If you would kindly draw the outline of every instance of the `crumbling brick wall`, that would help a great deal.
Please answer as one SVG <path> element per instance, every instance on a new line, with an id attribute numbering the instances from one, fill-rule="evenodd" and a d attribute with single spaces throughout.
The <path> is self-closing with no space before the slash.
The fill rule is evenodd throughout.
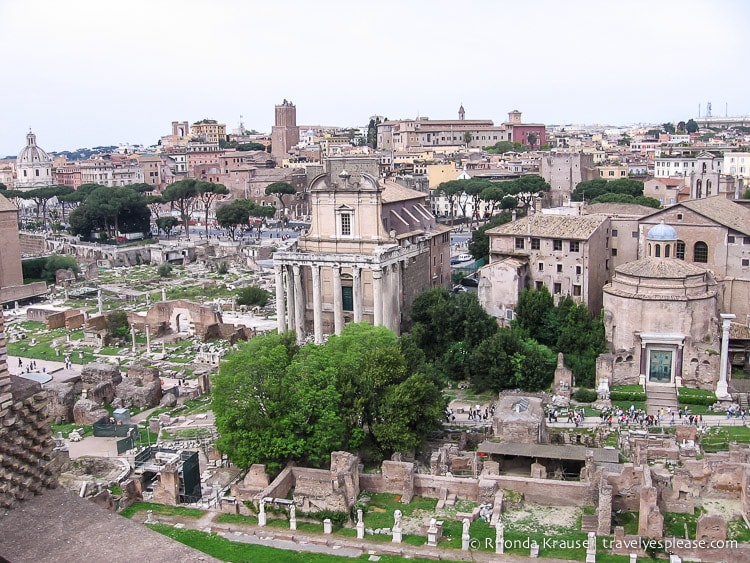
<path id="1" fill-rule="evenodd" d="M 54 445 L 51 435 L 51 428 L 47 419 L 47 396 L 38 383 L 9 375 L 7 367 L 7 352 L 3 317 L 0 311 L 0 507 L 7 509 L 14 508 L 23 500 L 57 485 L 57 476 L 50 464 L 51 455 Z"/>

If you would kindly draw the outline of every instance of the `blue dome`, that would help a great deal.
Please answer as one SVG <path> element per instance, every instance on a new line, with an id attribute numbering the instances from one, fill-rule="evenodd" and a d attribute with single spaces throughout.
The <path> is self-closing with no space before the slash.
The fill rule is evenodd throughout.
<path id="1" fill-rule="evenodd" d="M 674 241 L 678 240 L 678 236 L 676 230 L 662 221 L 661 223 L 651 228 L 647 234 L 647 240 L 666 241 Z"/>

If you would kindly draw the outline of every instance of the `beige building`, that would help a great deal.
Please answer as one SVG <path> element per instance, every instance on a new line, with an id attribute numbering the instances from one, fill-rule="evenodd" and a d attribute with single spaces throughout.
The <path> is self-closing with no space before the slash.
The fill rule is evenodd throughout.
<path id="1" fill-rule="evenodd" d="M 605 327 L 610 353 L 600 357 L 597 364 L 597 380 L 606 379 L 613 385 L 634 384 L 647 385 L 647 393 L 657 387 L 694 387 L 722 391 L 717 385 L 720 371 L 720 328 L 718 322 L 720 286 L 707 268 L 679 259 L 678 231 L 663 222 L 649 228 L 645 237 L 645 257 L 617 267 L 612 283 L 604 287 L 604 312 Z M 726 369 L 721 376 L 726 382 Z"/>
<path id="2" fill-rule="evenodd" d="M 192 124 L 190 131 L 191 135 L 194 139 L 204 143 L 216 144 L 227 139 L 226 128 L 226 124 L 221 124 L 214 120 L 205 119 Z"/>
<path id="3" fill-rule="evenodd" d="M 16 174 L 15 189 L 22 190 L 28 190 L 53 185 L 52 164 L 52 159 L 47 153 L 36 144 L 36 137 L 34 133 L 30 131 L 27 135 L 27 145 L 22 149 L 17 158 L 16 163 Z"/>
<path id="4" fill-rule="evenodd" d="M 579 152 L 558 152 L 545 155 L 540 160 L 539 174 L 549 183 L 551 188 L 548 196 L 551 206 L 561 206 L 567 204 L 570 200 L 571 193 L 580 182 L 597 178 L 598 176 L 594 166 L 594 159 L 592 155 Z"/>
<path id="5" fill-rule="evenodd" d="M 480 303 L 489 314 L 505 321 L 512 320 L 520 291 L 526 288 L 539 289 L 546 286 L 557 303 L 562 296 L 569 295 L 577 302 L 584 302 L 593 314 L 601 310 L 602 300 L 601 289 L 608 279 L 610 266 L 610 218 L 604 215 L 571 216 L 563 215 L 550 215 L 537 213 L 487 231 L 490 241 L 490 263 L 481 269 L 478 293 Z"/>
<path id="6" fill-rule="evenodd" d="M 391 181 L 378 179 L 378 158 L 330 158 L 325 161 L 325 171 L 311 180 L 308 190 L 311 201 L 311 228 L 301 235 L 291 250 L 274 254 L 278 326 L 279 331 L 295 330 L 301 342 L 311 336 L 316 343 L 323 342 L 326 335 L 339 334 L 346 323 L 364 321 L 384 326 L 400 334 L 414 298 L 426 289 L 450 284 L 450 229 L 437 224 L 427 206 L 425 194 L 405 188 Z"/>

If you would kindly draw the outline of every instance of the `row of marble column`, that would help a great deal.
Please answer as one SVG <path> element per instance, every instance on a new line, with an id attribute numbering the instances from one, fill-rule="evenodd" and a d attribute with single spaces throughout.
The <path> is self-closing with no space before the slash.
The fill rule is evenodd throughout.
<path id="1" fill-rule="evenodd" d="M 324 339 L 321 264 L 294 264 L 290 266 L 278 264 L 275 267 L 275 285 L 276 293 L 277 325 L 279 332 L 294 330 L 298 336 L 298 340 L 303 340 L 305 336 L 305 294 L 303 284 L 303 268 L 310 268 L 312 283 L 313 334 L 315 343 L 322 343 Z M 398 304 L 402 290 L 400 262 L 384 267 L 369 267 L 372 273 L 373 299 L 373 325 L 384 325 L 398 332 L 400 313 Z M 332 265 L 334 334 L 340 334 L 344 326 L 344 316 L 342 286 L 342 265 Z M 350 267 L 352 278 L 353 322 L 363 321 L 363 305 L 362 272 L 366 267 L 354 265 Z"/>

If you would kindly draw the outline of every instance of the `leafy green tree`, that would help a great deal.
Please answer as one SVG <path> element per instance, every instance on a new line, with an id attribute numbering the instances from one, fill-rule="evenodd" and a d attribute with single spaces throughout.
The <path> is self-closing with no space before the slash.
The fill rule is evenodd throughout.
<path id="1" fill-rule="evenodd" d="M 742 198 L 745 199 L 750 199 L 750 189 L 747 189 L 743 194 Z"/>
<path id="2" fill-rule="evenodd" d="M 631 137 L 626 133 L 624 133 L 618 140 L 618 146 L 630 146 L 630 145 L 632 141 Z"/>
<path id="3" fill-rule="evenodd" d="M 508 152 L 527 152 L 530 148 L 518 142 L 504 141 L 500 141 L 493 145 L 485 148 L 486 152 L 493 154 L 504 154 Z"/>
<path id="4" fill-rule="evenodd" d="M 534 151 L 534 147 L 538 139 L 538 135 L 537 133 L 532 131 L 528 133 L 527 137 L 527 141 L 532 151 L 533 149 Z"/>
<path id="5" fill-rule="evenodd" d="M 590 200 L 590 204 L 601 203 L 628 203 L 641 205 L 658 209 L 661 207 L 661 203 L 657 199 L 644 196 L 633 196 L 628 194 L 618 193 L 605 193 Z"/>
<path id="6" fill-rule="evenodd" d="M 0 190 L 7 190 L 7 186 L 4 183 L 0 182 Z"/>
<path id="7" fill-rule="evenodd" d="M 127 186 L 108 187 L 98 186 L 90 192 L 86 198 L 70 215 L 71 229 L 73 233 L 89 238 L 93 230 L 102 230 L 110 237 L 116 237 L 120 232 L 127 233 L 137 232 L 147 234 L 150 230 L 150 212 L 141 194 Z"/>
<path id="8" fill-rule="evenodd" d="M 508 193 L 513 196 L 523 205 L 524 213 L 527 213 L 537 197 L 541 197 L 550 191 L 551 187 L 540 175 L 525 175 L 509 183 Z"/>
<path id="9" fill-rule="evenodd" d="M 695 133 L 698 131 L 699 127 L 697 123 L 694 119 L 690 118 L 686 124 L 685 129 L 688 133 Z"/>
<path id="10" fill-rule="evenodd" d="M 467 131 L 462 136 L 464 142 L 467 146 L 470 144 L 473 139 L 473 137 L 471 133 Z"/>
<path id="11" fill-rule="evenodd" d="M 167 278 L 171 276 L 173 269 L 172 265 L 168 262 L 164 262 L 157 267 L 157 272 L 160 277 Z"/>
<path id="12" fill-rule="evenodd" d="M 530 337 L 542 343 L 554 346 L 557 340 L 557 327 L 553 318 L 555 310 L 554 299 L 544 285 L 540 290 L 524 289 L 519 293 L 515 313 L 514 323 Z"/>
<path id="13" fill-rule="evenodd" d="M 243 152 L 252 151 L 265 151 L 265 145 L 255 142 L 250 142 L 248 143 L 242 143 L 237 145 L 237 151 Z"/>
<path id="14" fill-rule="evenodd" d="M 124 311 L 115 311 L 109 313 L 106 318 L 108 335 L 121 340 L 125 340 L 128 338 L 130 327 L 128 320 L 127 313 Z"/>
<path id="15" fill-rule="evenodd" d="M 270 296 L 269 292 L 259 287 L 253 286 L 248 286 L 239 290 L 237 294 L 237 304 L 248 306 L 257 306 L 264 307 L 268 302 Z"/>
<path id="16" fill-rule="evenodd" d="M 686 122 L 684 121 L 679 121 L 677 125 L 677 131 L 680 133 L 685 133 L 686 131 Z"/>
<path id="17" fill-rule="evenodd" d="M 45 281 L 49 283 L 54 283 L 56 278 L 56 272 L 61 269 L 65 270 L 72 269 L 75 274 L 79 273 L 80 269 L 78 264 L 73 256 L 55 254 L 46 258 L 40 277 Z"/>
<path id="18" fill-rule="evenodd" d="M 168 216 L 158 217 L 155 222 L 157 227 L 169 238 L 172 231 L 179 223 L 179 219 L 170 215 Z"/>
<path id="19" fill-rule="evenodd" d="M 662 124 L 662 127 L 665 132 L 669 134 L 674 134 L 675 132 L 675 127 L 673 123 L 669 122 Z"/>
<path id="20" fill-rule="evenodd" d="M 24 191 L 24 199 L 33 200 L 37 207 L 37 220 L 41 211 L 42 216 L 42 223 L 46 228 L 47 220 L 47 207 L 51 199 L 68 195 L 74 192 L 73 188 L 66 186 L 49 186 Z"/>
<path id="21" fill-rule="evenodd" d="M 198 194 L 198 199 L 203 203 L 205 214 L 205 232 L 208 237 L 208 220 L 211 207 L 216 200 L 221 195 L 227 195 L 231 192 L 222 184 L 218 184 L 209 182 L 199 182 L 196 186 Z"/>
<path id="22" fill-rule="evenodd" d="M 592 387 L 594 382 L 596 357 L 606 350 L 606 340 L 603 322 L 598 318 L 592 319 L 587 308 L 584 303 L 577 304 L 567 295 L 558 305 L 558 311 L 559 335 L 555 351 L 565 353 L 565 361 L 569 368 L 573 370 L 578 385 Z"/>
<path id="23" fill-rule="evenodd" d="M 571 195 L 572 201 L 585 201 L 589 202 L 598 197 L 610 193 L 630 195 L 636 197 L 643 195 L 643 182 L 636 180 L 625 178 L 609 181 L 602 179 L 598 179 L 580 182 L 573 191 Z"/>
<path id="24" fill-rule="evenodd" d="M 172 203 L 178 211 L 185 229 L 186 236 L 189 240 L 189 219 L 196 200 L 199 196 L 198 185 L 199 181 L 194 179 L 185 179 L 176 182 L 168 186 L 162 193 L 162 198 L 165 203 Z"/>
<path id="25" fill-rule="evenodd" d="M 250 215 L 250 207 L 241 200 L 236 200 L 230 203 L 222 205 L 216 209 L 216 219 L 219 226 L 228 230 L 230 236 L 234 241 L 237 229 L 242 227 L 248 224 Z"/>
<path id="26" fill-rule="evenodd" d="M 455 206 L 458 199 L 464 192 L 465 185 L 460 180 L 454 180 L 441 183 L 436 187 L 435 192 L 438 195 L 443 195 L 448 201 L 449 212 L 451 219 L 451 225 L 453 224 L 453 220 L 455 216 Z"/>
<path id="27" fill-rule="evenodd" d="M 290 184 L 286 182 L 274 182 L 265 187 L 265 195 L 274 195 L 277 199 L 279 203 L 279 214 L 282 218 L 285 209 L 284 198 L 285 195 L 291 195 L 296 194 L 296 189 Z"/>
<path id="28" fill-rule="evenodd" d="M 151 215 L 157 220 L 159 219 L 162 206 L 164 201 L 160 195 L 150 194 L 145 196 L 144 197 L 144 202 L 148 207 L 151 212 Z"/>

